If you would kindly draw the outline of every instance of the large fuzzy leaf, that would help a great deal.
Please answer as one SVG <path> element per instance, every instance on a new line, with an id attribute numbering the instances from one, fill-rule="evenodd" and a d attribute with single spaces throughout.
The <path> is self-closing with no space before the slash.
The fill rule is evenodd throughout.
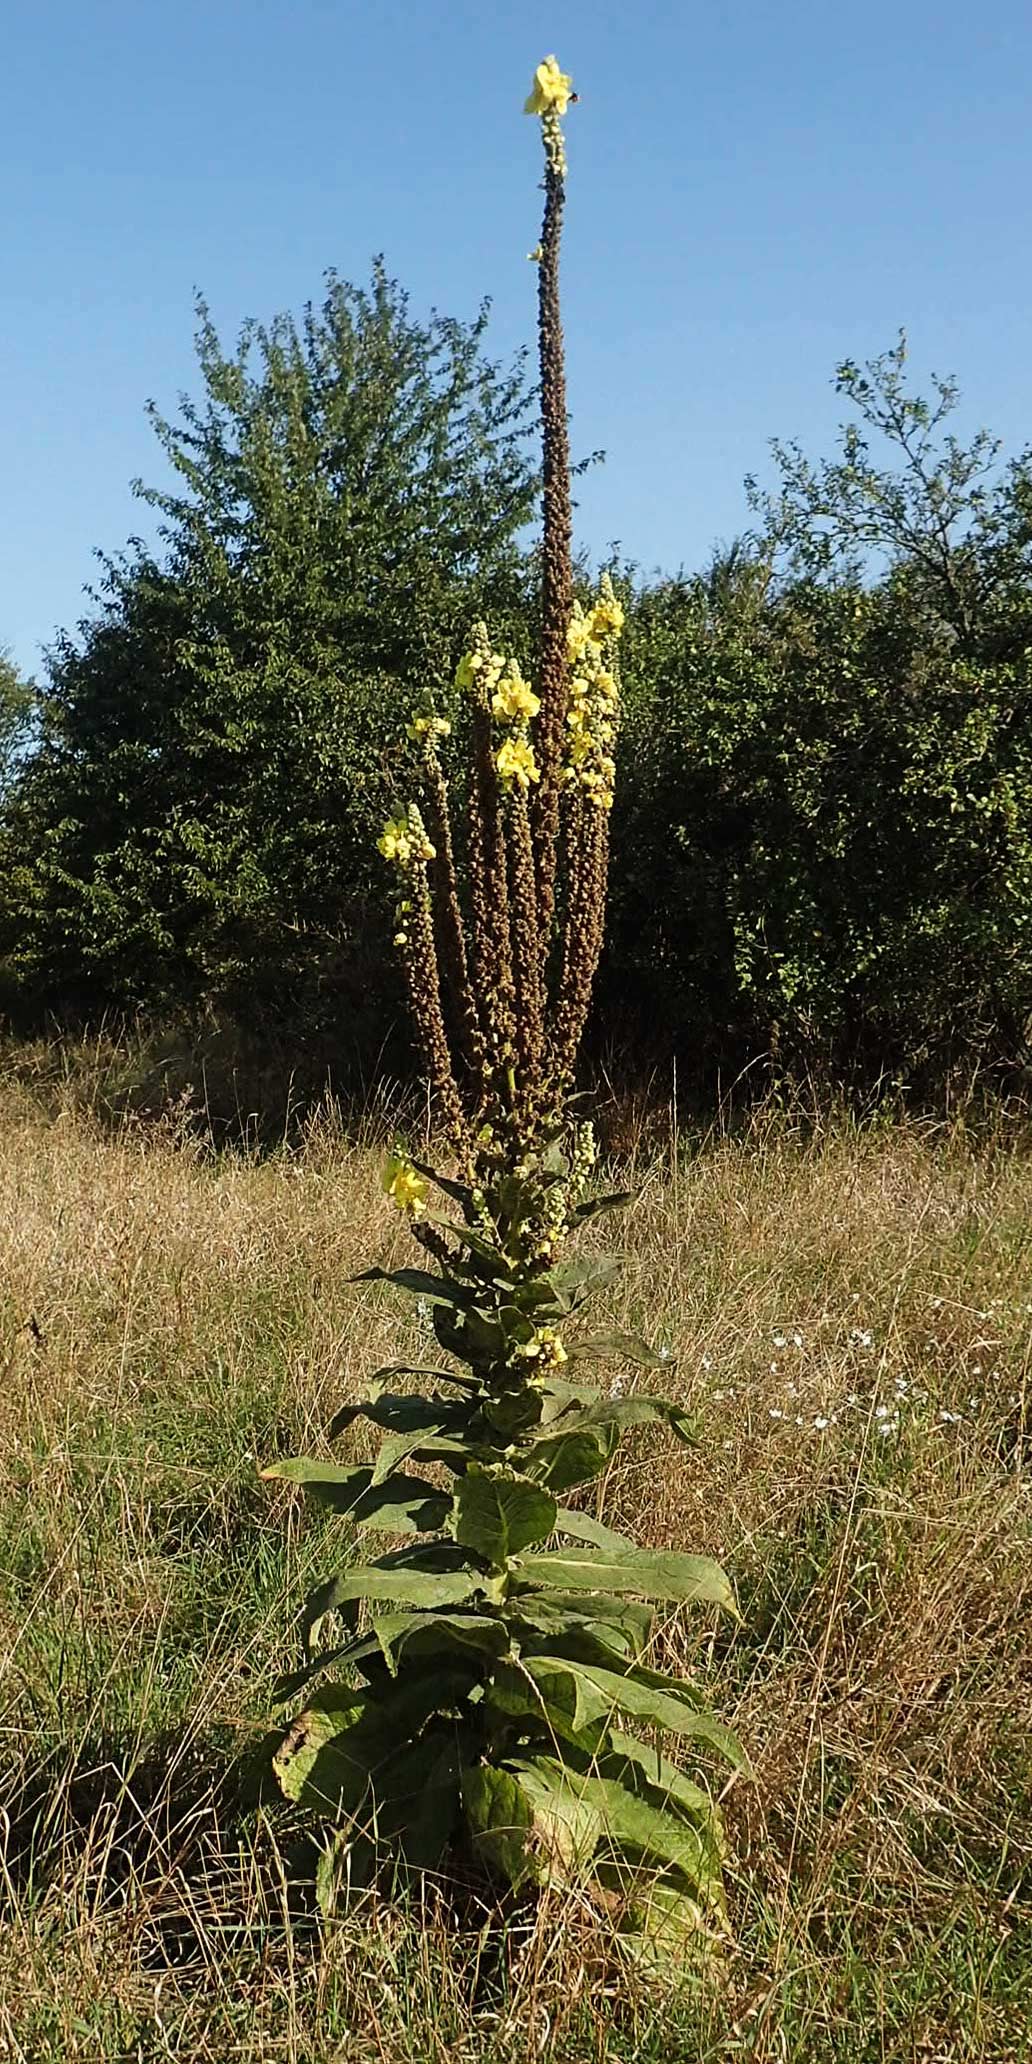
<path id="1" fill-rule="evenodd" d="M 591 1515 L 569 1508 L 560 1508 L 557 1513 L 555 1529 L 560 1535 L 578 1540 L 599 1548 L 621 1552 L 635 1547 L 634 1542 L 627 1536 L 608 1527 Z"/>
<path id="2" fill-rule="evenodd" d="M 713 1846 L 715 1859 L 719 1857 L 722 1845 L 719 1817 L 710 1794 L 691 1780 L 657 1748 L 619 1730 L 613 1730 L 610 1736 L 610 1746 L 600 1765 L 601 1774 L 617 1778 L 626 1789 L 644 1791 L 653 1803 L 680 1814 L 706 1832 Z"/>
<path id="3" fill-rule="evenodd" d="M 272 1762 L 283 1795 L 327 1817 L 345 1813 L 370 1817 L 378 1807 L 378 1778 L 384 1803 L 392 1797 L 387 1774 L 392 1759 L 412 1743 L 431 1717 L 460 1704 L 468 1694 L 471 1678 L 467 1670 L 440 1671 L 394 1689 L 386 1700 L 357 1695 L 346 1686 L 326 1686 L 292 1725 Z"/>
<path id="4" fill-rule="evenodd" d="M 572 1359 L 596 1358 L 628 1361 L 643 1367 L 670 1368 L 672 1359 L 669 1353 L 655 1349 L 639 1336 L 631 1332 L 614 1330 L 590 1335 L 581 1335 L 570 1341 L 569 1352 Z"/>
<path id="5" fill-rule="evenodd" d="M 491 1876 L 517 1889 L 542 1875 L 542 1868 L 528 1840 L 533 1821 L 533 1808 L 513 1775 L 483 1763 L 464 1768 L 460 1777 L 461 1802 L 473 1854 Z"/>
<path id="6" fill-rule="evenodd" d="M 555 1493 L 561 1493 L 591 1480 L 599 1474 L 611 1458 L 619 1442 L 619 1427 L 599 1424 L 581 1425 L 575 1421 L 570 1426 L 564 1424 L 535 1442 L 521 1459 L 524 1471 Z"/>
<path id="7" fill-rule="evenodd" d="M 581 1223 L 601 1214 L 624 1208 L 635 1200 L 635 1193 L 630 1190 L 598 1195 L 583 1202 L 576 1207 L 573 1215 L 575 1223 Z"/>
<path id="8" fill-rule="evenodd" d="M 667 1870 L 673 1869 L 693 1891 L 708 1897 L 714 1882 L 716 1860 L 703 1832 L 625 1787 L 616 1779 L 575 1772 L 557 1759 L 539 1755 L 524 1759 L 510 1759 L 510 1766 L 521 1787 L 535 1798 L 572 1799 L 594 1815 L 599 1837 L 617 1851 Z"/>
<path id="9" fill-rule="evenodd" d="M 605 1399 L 588 1409 L 578 1423 L 582 1426 L 613 1426 L 620 1432 L 630 1427 L 653 1423 L 662 1423 L 669 1427 L 685 1445 L 695 1445 L 694 1425 L 688 1415 L 679 1407 L 667 1400 L 642 1394 Z"/>
<path id="10" fill-rule="evenodd" d="M 360 1273 L 349 1279 L 353 1283 L 376 1282 L 390 1284 L 422 1298 L 432 1304 L 441 1304 L 462 1310 L 468 1301 L 468 1293 L 448 1278 L 415 1268 L 405 1268 L 385 1271 L 377 1266 Z"/>
<path id="11" fill-rule="evenodd" d="M 332 1580 L 331 1594 L 322 1610 L 335 1610 L 351 1601 L 380 1600 L 416 1607 L 444 1608 L 468 1602 L 484 1590 L 484 1580 L 476 1571 L 459 1569 L 434 1571 L 408 1567 L 386 1566 L 381 1562 L 361 1565 Z"/>
<path id="12" fill-rule="evenodd" d="M 412 1455 L 422 1454 L 446 1434 L 446 1423 L 440 1419 L 430 1424 L 387 1436 L 381 1444 L 372 1473 L 372 1485 L 378 1487 L 384 1485 L 398 1464 Z"/>
<path id="13" fill-rule="evenodd" d="M 339 1513 L 349 1515 L 359 1528 L 399 1532 L 435 1532 L 444 1526 L 451 1508 L 452 1498 L 415 1476 L 396 1473 L 386 1482 L 376 1483 L 370 1466 L 342 1466 L 308 1458 L 297 1458 L 272 1465 L 261 1472 L 263 1478 L 275 1478 L 301 1485 L 310 1499 Z"/>
<path id="14" fill-rule="evenodd" d="M 519 1558 L 519 1574 L 531 1584 L 580 1591 L 605 1590 L 636 1595 L 674 1603 L 699 1602 L 714 1604 L 736 1614 L 734 1596 L 726 1575 L 712 1559 L 669 1551 L 595 1550 L 587 1544 L 577 1544 L 559 1550 L 532 1552 Z"/>
<path id="15" fill-rule="evenodd" d="M 458 1482 L 455 1497 L 455 1539 L 498 1568 L 522 1549 L 547 1538 L 554 1530 L 557 1509 L 555 1499 L 548 1490 L 505 1468 L 481 1468 L 474 1464 Z"/>
<path id="16" fill-rule="evenodd" d="M 571 1654 L 580 1659 L 579 1638 L 593 1639 L 625 1658 L 635 1658 L 645 1650 L 653 1630 L 654 1614 L 651 1607 L 633 1599 L 604 1594 L 548 1592 L 522 1593 L 518 1597 L 519 1626 L 527 1631 L 519 1638 L 531 1652 L 549 1645 L 549 1652 Z"/>
<path id="17" fill-rule="evenodd" d="M 329 1435 L 334 1439 L 362 1416 L 390 1435 L 441 1427 L 443 1423 L 456 1428 L 467 1425 L 473 1411 L 473 1402 L 424 1397 L 420 1395 L 373 1391 L 367 1398 L 342 1407 L 330 1422 Z"/>
<path id="18" fill-rule="evenodd" d="M 612 1701 L 588 1680 L 587 1676 L 562 1660 L 548 1657 L 532 1657 L 496 1665 L 486 1697 L 492 1709 L 510 1716 L 528 1715 L 557 1727 L 557 1731 L 578 1736 L 595 1727 L 597 1721 L 608 1722 L 613 1712 Z"/>
<path id="19" fill-rule="evenodd" d="M 579 1259 L 565 1264 L 551 1271 L 542 1280 L 548 1284 L 563 1312 L 572 1312 L 599 1288 L 613 1281 L 619 1271 L 619 1261 L 613 1256 Z"/>
<path id="20" fill-rule="evenodd" d="M 675 1679 L 662 1681 L 662 1689 L 653 1682 L 643 1682 L 633 1668 L 625 1674 L 612 1669 L 545 1656 L 523 1658 L 522 1667 L 539 1688 L 546 1705 L 559 1709 L 577 1728 L 599 1719 L 611 1720 L 618 1714 L 628 1715 L 676 1734 L 704 1742 L 738 1770 L 748 1769 L 747 1760 L 732 1733 L 700 1704 L 697 1691 Z"/>
<path id="21" fill-rule="evenodd" d="M 396 1674 L 401 1664 L 410 1665 L 420 1658 L 431 1664 L 441 1657 L 480 1657 L 486 1663 L 505 1654 L 510 1644 L 509 1627 L 504 1619 L 468 1613 L 415 1612 L 376 1615 L 373 1621 L 373 1634 L 392 1674 Z"/>

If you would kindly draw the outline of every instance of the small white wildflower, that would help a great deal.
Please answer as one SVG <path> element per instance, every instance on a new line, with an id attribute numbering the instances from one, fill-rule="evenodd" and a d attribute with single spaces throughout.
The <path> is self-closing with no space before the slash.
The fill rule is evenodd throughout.
<path id="1" fill-rule="evenodd" d="M 623 1392 L 625 1388 L 625 1378 L 618 1373 L 612 1377 L 609 1389 L 609 1394 L 611 1398 L 618 1398 Z"/>
<path id="2" fill-rule="evenodd" d="M 829 1424 L 829 1418 L 819 1415 L 814 1418 L 813 1424 L 815 1429 L 821 1431 L 826 1430 Z"/>
<path id="3" fill-rule="evenodd" d="M 798 1349 L 803 1348 L 803 1336 L 799 1331 L 795 1331 L 792 1336 L 792 1344 Z"/>
<path id="4" fill-rule="evenodd" d="M 784 1413 L 780 1408 L 770 1407 L 768 1415 L 771 1419 L 780 1421 L 785 1417 Z"/>
<path id="5" fill-rule="evenodd" d="M 849 1393 L 846 1399 L 847 1406 L 855 1407 L 859 1405 L 860 1400 L 857 1393 Z"/>
<path id="6" fill-rule="evenodd" d="M 779 1333 L 775 1333 L 772 1337 L 772 1345 L 777 1349 L 783 1349 L 787 1344 L 786 1335 Z"/>
<path id="7" fill-rule="evenodd" d="M 952 1412 L 945 1408 L 941 1408 L 939 1414 L 939 1421 L 945 1424 L 954 1424 L 959 1423 L 960 1415 Z"/>
<path id="8" fill-rule="evenodd" d="M 776 1360 L 770 1363 L 770 1373 L 776 1374 L 778 1370 L 778 1364 Z"/>
<path id="9" fill-rule="evenodd" d="M 898 1430 L 898 1420 L 887 1420 L 878 1425 L 878 1434 L 884 1437 L 889 1436 Z"/>
<path id="10" fill-rule="evenodd" d="M 712 1367 L 712 1359 L 709 1354 L 704 1353 L 701 1358 L 701 1366 L 703 1370 L 708 1372 Z"/>

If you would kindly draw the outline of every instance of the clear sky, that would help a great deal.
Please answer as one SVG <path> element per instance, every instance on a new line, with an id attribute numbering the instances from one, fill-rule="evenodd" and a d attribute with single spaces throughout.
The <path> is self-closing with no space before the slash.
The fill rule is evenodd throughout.
<path id="1" fill-rule="evenodd" d="M 579 540 L 597 552 L 614 539 L 647 568 L 698 564 L 746 523 L 742 474 L 763 469 L 772 433 L 827 450 L 840 409 L 828 383 L 836 360 L 883 350 L 906 324 L 915 370 L 956 371 L 965 393 L 965 428 L 985 421 L 1015 450 L 1032 438 L 1028 388 L 1032 356 L 1032 0 L 869 0 L 859 9 L 817 0 L 644 0 L 621 7 L 604 0 L 48 0 L 4 0 L 2 29 L 3 317 L 0 335 L 0 639 L 29 670 L 56 626 L 79 618 L 96 546 L 112 550 L 153 521 L 129 490 L 133 475 L 162 480 L 160 453 L 142 411 L 149 395 L 168 413 L 181 390 L 195 388 L 192 294 L 201 287 L 227 341 L 248 314 L 264 318 L 318 296 L 325 267 L 362 281 L 377 250 L 422 309 L 469 315 L 485 292 L 495 299 L 494 349 L 532 340 L 539 137 L 519 112 L 534 63 L 554 49 L 582 94 L 567 120 L 570 178 L 564 286 L 575 451 L 605 447 L 608 462 L 580 485 Z"/>

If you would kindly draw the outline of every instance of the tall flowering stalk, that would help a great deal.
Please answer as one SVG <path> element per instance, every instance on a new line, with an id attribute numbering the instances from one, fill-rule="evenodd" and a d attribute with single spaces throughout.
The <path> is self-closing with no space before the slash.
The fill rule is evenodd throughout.
<path id="1" fill-rule="evenodd" d="M 705 1557 L 646 1552 L 563 1497 L 601 1476 L 626 1428 L 652 1421 L 687 1439 L 684 1414 L 651 1392 L 609 1396 L 572 1377 L 572 1365 L 593 1351 L 652 1366 L 663 1360 L 632 1335 L 563 1338 L 570 1320 L 614 1272 L 609 1259 L 563 1260 L 569 1238 L 587 1218 L 626 1199 L 589 1194 L 596 1159 L 591 1125 L 572 1120 L 569 1097 L 603 939 L 620 694 L 617 656 L 624 614 L 607 574 L 587 606 L 573 598 L 567 411 L 558 279 L 567 166 L 562 119 L 575 95 L 552 56 L 538 66 L 526 108 L 542 125 L 545 203 L 538 262 L 544 530 L 541 621 L 535 682 L 476 623 L 453 686 L 468 701 L 466 812 L 460 851 L 442 756 L 452 729 L 430 695 L 409 721 L 420 791 L 386 823 L 378 847 L 398 879 L 394 938 L 451 1168 L 447 1175 L 398 1153 L 388 1164 L 384 1184 L 434 1267 L 366 1272 L 425 1300 L 449 1367 L 380 1369 L 366 1398 L 337 1414 L 331 1437 L 365 1418 L 385 1436 L 373 1464 L 297 1458 L 268 1469 L 351 1519 L 355 1530 L 417 1537 L 333 1576 L 308 1602 L 304 1660 L 283 1695 L 344 1664 L 349 1677 L 324 1684 L 284 1737 L 274 1760 L 281 1787 L 338 1824 L 329 1856 L 353 1871 L 388 1841 L 423 1868 L 458 1848 L 510 1883 L 592 1877 L 619 1893 L 627 1941 L 674 1942 L 721 1917 L 720 1828 L 711 1794 L 623 1723 L 664 1730 L 739 1768 L 742 1754 L 689 1682 L 660 1676 L 645 1665 L 655 1602 L 699 1601 L 734 1610 L 727 1578 Z M 392 1388 L 405 1375 L 429 1380 L 429 1395 Z M 346 1638 L 327 1649 L 322 1637 L 335 1616 Z M 433 1189 L 453 1208 L 445 1215 L 431 1206 Z"/>

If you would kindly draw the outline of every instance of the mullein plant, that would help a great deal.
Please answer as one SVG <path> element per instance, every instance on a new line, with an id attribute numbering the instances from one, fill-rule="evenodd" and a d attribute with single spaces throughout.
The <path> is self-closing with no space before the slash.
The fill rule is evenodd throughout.
<path id="1" fill-rule="evenodd" d="M 742 1752 L 693 1684 L 649 1666 L 656 1603 L 735 1609 L 727 1577 L 708 1558 L 644 1550 L 568 1499 L 607 1471 L 625 1429 L 656 1422 L 688 1440 L 683 1412 L 650 1393 L 603 1393 L 580 1375 L 586 1358 L 615 1355 L 648 1367 L 665 1361 L 632 1335 L 590 1335 L 568 1324 L 615 1272 L 612 1260 L 566 1257 L 570 1240 L 588 1220 L 627 1199 L 592 1192 L 596 1152 L 591 1126 L 574 1118 L 573 1077 L 604 933 L 609 829 L 620 705 L 618 651 L 624 612 L 607 575 L 586 607 L 573 596 L 569 448 L 558 274 L 567 166 L 561 119 L 576 96 L 553 56 L 538 65 L 525 111 L 539 118 L 544 148 L 544 221 L 536 250 L 543 452 L 542 610 L 535 685 L 477 622 L 453 683 L 466 704 L 469 751 L 461 850 L 442 757 L 453 728 L 429 698 L 408 723 L 419 793 L 388 821 L 378 845 L 398 884 L 394 939 L 435 1104 L 447 1173 L 397 1153 L 384 1181 L 422 1251 L 423 1266 L 366 1272 L 424 1302 L 448 1365 L 379 1369 L 365 1398 L 336 1414 L 331 1439 L 364 1420 L 383 1436 L 372 1461 L 283 1460 L 266 1470 L 347 1519 L 359 1543 L 380 1532 L 402 1543 L 344 1565 L 307 1602 L 303 1667 L 278 1687 L 283 1700 L 308 1699 L 273 1755 L 281 1790 L 333 1825 L 323 1886 L 363 1870 L 387 1848 L 421 1871 L 459 1860 L 515 1887 L 595 1880 L 638 1944 L 721 1925 L 721 1831 L 712 1783 L 687 1776 L 660 1744 L 679 1739 L 711 1770 L 743 1768 Z"/>

